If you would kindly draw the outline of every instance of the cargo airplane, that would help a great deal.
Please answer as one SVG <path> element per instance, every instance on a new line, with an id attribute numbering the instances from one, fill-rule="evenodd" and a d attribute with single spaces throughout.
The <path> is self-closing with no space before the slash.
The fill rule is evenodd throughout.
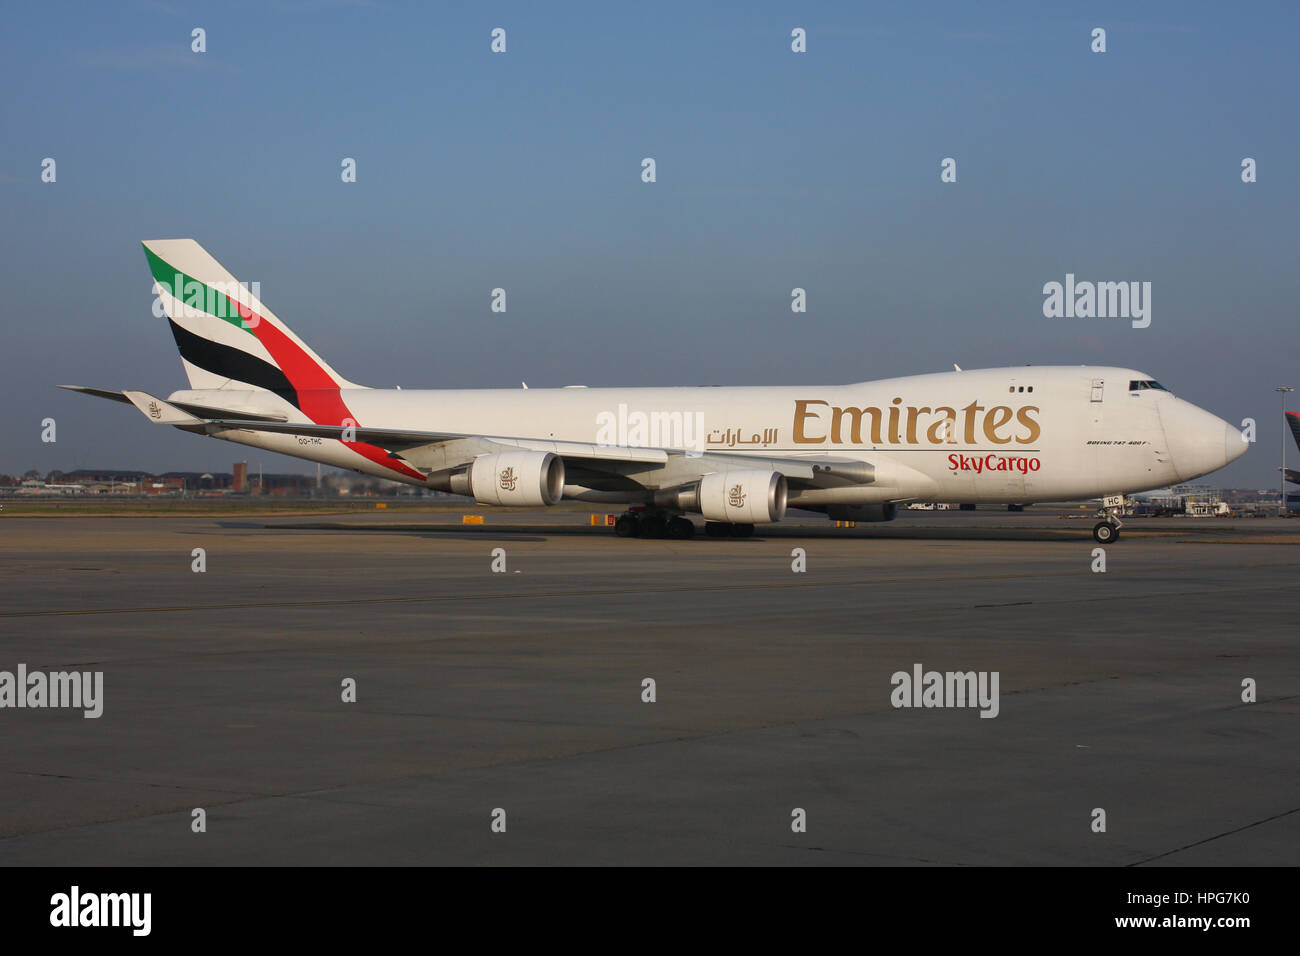
<path id="1" fill-rule="evenodd" d="M 485 505 L 547 507 L 566 499 L 628 506 L 614 527 L 619 536 L 690 538 L 696 530 L 689 514 L 702 514 L 708 535 L 750 536 L 756 525 L 781 521 L 788 507 L 823 513 L 831 520 L 888 521 L 902 504 L 916 502 L 1015 503 L 1088 499 L 1158 488 L 1207 474 L 1238 458 L 1248 448 L 1241 433 L 1226 421 L 1174 395 L 1143 371 L 1112 367 L 1017 367 L 947 372 L 836 386 L 408 390 L 360 387 L 335 371 L 193 239 L 144 241 L 155 293 L 177 344 L 190 387 L 160 398 L 142 391 L 63 386 L 136 406 L 151 422 L 402 482 L 468 496 Z M 1102 507 L 1092 534 L 1100 543 L 1115 540 L 1121 523 L 1111 509 Z"/>

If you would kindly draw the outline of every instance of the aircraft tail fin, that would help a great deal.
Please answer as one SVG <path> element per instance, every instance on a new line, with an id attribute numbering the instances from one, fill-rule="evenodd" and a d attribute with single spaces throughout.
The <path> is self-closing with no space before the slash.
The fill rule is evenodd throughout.
<path id="1" fill-rule="evenodd" d="M 274 392 L 295 406 L 301 407 L 301 392 L 360 387 L 342 377 L 261 303 L 254 290 L 240 283 L 194 239 L 144 240 L 143 245 L 161 307 L 167 318 L 192 389 L 254 389 Z"/>

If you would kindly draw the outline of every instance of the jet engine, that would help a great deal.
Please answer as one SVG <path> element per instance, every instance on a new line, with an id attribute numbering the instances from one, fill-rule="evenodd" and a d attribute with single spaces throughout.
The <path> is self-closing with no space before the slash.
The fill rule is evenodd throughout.
<path id="1" fill-rule="evenodd" d="M 746 470 L 714 473 L 703 476 L 697 488 L 695 506 L 690 509 L 700 512 L 707 520 L 737 524 L 752 524 L 776 522 L 783 518 L 786 510 L 788 491 L 786 478 L 778 472 L 762 470 Z"/>
<path id="2" fill-rule="evenodd" d="M 471 494 L 478 503 L 505 506 L 533 506 L 557 504 L 561 500 L 565 481 L 564 461 L 552 452 L 521 451 L 478 456 L 473 460 L 466 471 L 452 476 L 450 489 L 457 494 Z"/>

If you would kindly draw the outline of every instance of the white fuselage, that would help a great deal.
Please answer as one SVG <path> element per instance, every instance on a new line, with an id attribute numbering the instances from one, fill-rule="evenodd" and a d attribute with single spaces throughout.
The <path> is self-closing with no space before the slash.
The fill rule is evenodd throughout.
<path id="1" fill-rule="evenodd" d="M 1151 380 L 1149 375 L 1120 367 L 1024 367 L 929 374 L 840 386 L 431 390 L 345 389 L 342 394 L 357 423 L 366 427 L 529 439 L 536 443 L 567 442 L 785 459 L 825 456 L 869 462 L 878 478 L 869 486 L 791 490 L 790 506 L 906 501 L 1013 503 L 1080 499 L 1161 487 L 1212 472 L 1239 456 L 1246 447 L 1239 432 L 1225 421 L 1157 387 L 1130 390 L 1130 383 Z M 414 484 L 425 482 L 363 457 L 337 440 L 230 430 L 217 436 L 267 449 Z M 174 393 L 171 400 L 228 406 L 237 399 L 245 410 L 284 414 L 292 421 L 306 421 L 296 408 L 269 392 L 187 391 Z M 656 469 L 629 472 L 642 488 L 656 489 Z M 580 497 L 585 486 L 576 483 L 565 496 Z"/>

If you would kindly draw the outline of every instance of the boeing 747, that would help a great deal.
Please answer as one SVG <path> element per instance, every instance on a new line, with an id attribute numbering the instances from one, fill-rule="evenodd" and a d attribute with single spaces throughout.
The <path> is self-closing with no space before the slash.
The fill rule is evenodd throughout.
<path id="1" fill-rule="evenodd" d="M 136 406 L 151 422 L 402 482 L 469 496 L 486 505 L 548 507 L 567 499 L 629 506 L 615 526 L 619 536 L 690 538 L 696 527 L 686 514 L 701 514 L 710 535 L 749 536 L 757 525 L 780 521 L 789 507 L 823 513 L 831 520 L 886 521 L 911 502 L 1023 503 L 1097 498 L 1158 488 L 1211 473 L 1243 455 L 1248 445 L 1233 425 L 1176 396 L 1145 372 L 1113 366 L 1016 367 L 946 372 L 835 386 L 503 389 L 377 389 L 354 384 L 335 371 L 193 239 L 144 241 L 159 303 L 175 339 L 190 386 L 162 398 L 141 391 L 62 386 Z M 1119 517 L 1103 507 L 1092 533 L 1103 544 L 1118 537 Z"/>

